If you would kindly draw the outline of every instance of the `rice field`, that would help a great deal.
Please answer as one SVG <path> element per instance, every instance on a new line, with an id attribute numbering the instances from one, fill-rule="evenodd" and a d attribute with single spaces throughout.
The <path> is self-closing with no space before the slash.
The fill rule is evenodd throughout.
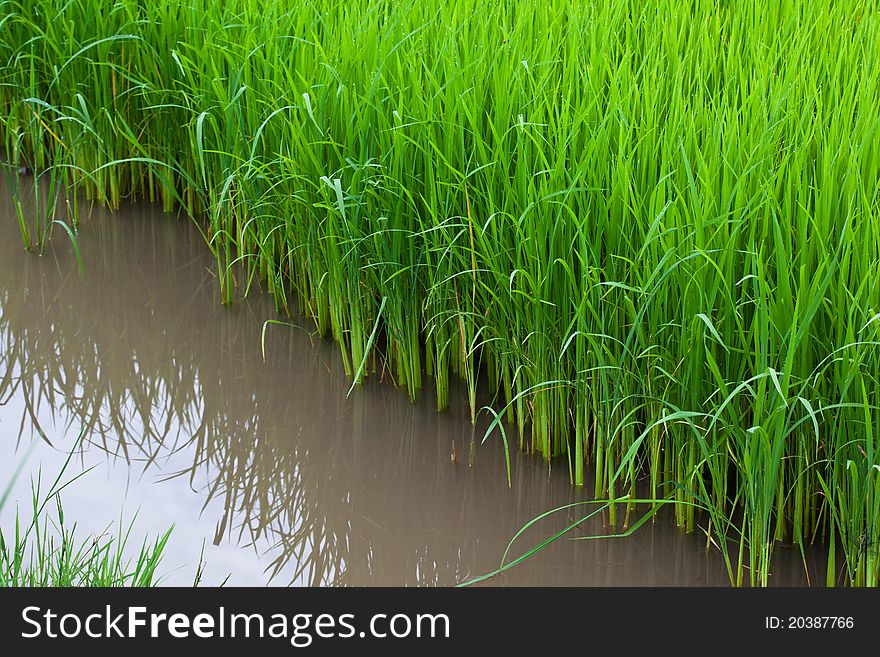
<path id="1" fill-rule="evenodd" d="M 606 521 L 618 529 L 635 523 L 637 497 L 672 505 L 681 530 L 703 532 L 708 547 L 722 551 L 731 583 L 766 586 L 779 544 L 828 549 L 828 584 L 879 585 L 880 569 L 880 15 L 873 1 L 782 0 L 767 7 L 745 2 L 467 0 L 442 6 L 422 0 L 274 1 L 0 0 L 0 136 L 11 163 L 33 169 L 56 198 L 33 217 L 18 213 L 24 246 L 38 251 L 50 234 L 66 232 L 75 248 L 79 196 L 115 208 L 125 199 L 152 200 L 186 212 L 199 226 L 217 262 L 224 304 L 258 288 L 270 292 L 282 317 L 300 311 L 337 342 L 352 384 L 384 374 L 415 399 L 426 375 L 435 379 L 437 409 L 446 407 L 450 376 L 465 380 L 474 417 L 485 412 L 494 418 L 487 438 L 552 459 L 578 486 L 594 477 L 596 497 L 610 502 Z M 496 401 L 481 408 L 476 390 L 486 384 Z"/>

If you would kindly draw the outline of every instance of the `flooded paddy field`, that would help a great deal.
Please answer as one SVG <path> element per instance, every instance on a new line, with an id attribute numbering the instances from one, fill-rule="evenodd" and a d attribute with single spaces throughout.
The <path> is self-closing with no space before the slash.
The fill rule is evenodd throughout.
<path id="1" fill-rule="evenodd" d="M 278 317 L 268 296 L 256 292 L 228 307 L 220 304 L 213 260 L 193 225 L 148 205 L 128 206 L 113 216 L 97 208 L 84 218 L 77 239 L 84 274 L 67 237 L 59 230 L 41 255 L 23 250 L 6 189 L 0 190 L 0 483 L 19 473 L 11 497 L 27 516 L 32 478 L 52 479 L 73 449 L 69 475 L 94 468 L 64 491 L 65 512 L 83 533 L 115 532 L 119 522 L 134 519 L 133 544 L 174 527 L 160 570 L 165 584 L 190 584 L 203 557 L 205 584 L 256 585 L 453 585 L 496 569 L 511 537 L 527 522 L 550 509 L 590 498 L 589 487 L 572 487 L 565 466 L 513 450 L 509 488 L 502 442 L 495 437 L 481 445 L 487 419 L 472 425 L 464 386 L 450 388 L 450 409 L 438 414 L 429 393 L 414 404 L 389 382 L 376 377 L 351 391 L 335 343 L 313 336 L 305 319 L 300 327 L 264 323 Z M 726 585 L 727 579 L 717 550 L 706 550 L 705 536 L 680 533 L 664 515 L 625 539 L 558 541 L 490 583 L 518 585 Z M 590 511 L 576 506 L 538 523 L 514 544 L 513 557 Z M 779 551 L 771 584 L 807 583 L 798 553 Z M 607 534 L 599 515 L 576 529 L 570 536 Z M 9 503 L 0 516 L 4 529 L 12 526 L 16 503 Z"/>

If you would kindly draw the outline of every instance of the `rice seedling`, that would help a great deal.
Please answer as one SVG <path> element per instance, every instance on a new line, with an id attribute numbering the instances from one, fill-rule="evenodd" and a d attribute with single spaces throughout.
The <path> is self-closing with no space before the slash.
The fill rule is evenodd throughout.
<path id="1" fill-rule="evenodd" d="M 126 526 L 121 523 L 116 536 L 106 534 L 89 536 L 81 540 L 77 537 L 76 526 L 66 523 L 61 497 L 62 491 L 89 471 L 84 471 L 65 481 L 64 474 L 70 462 L 71 454 L 47 491 L 43 492 L 40 473 L 32 482 L 32 519 L 26 523 L 16 512 L 14 531 L 10 537 L 0 528 L 0 587 L 120 587 L 148 587 L 156 584 L 156 573 L 171 529 L 152 543 L 143 542 L 134 560 L 126 556 L 127 546 L 133 526 L 133 521 Z M 0 500 L 0 510 L 7 501 L 13 478 Z"/>
<path id="2" fill-rule="evenodd" d="M 54 0 L 0 0 L 0 131 L 10 161 L 46 172 L 110 208 L 131 197 L 182 208 L 198 223 L 217 261 L 224 303 L 261 281 L 285 314 L 297 307 L 337 342 L 354 384 L 381 367 L 415 398 L 425 372 L 436 379 L 437 408 L 445 408 L 450 375 L 466 381 L 475 417 L 479 381 L 486 380 L 496 396 L 493 413 L 511 424 L 521 447 L 565 462 L 576 485 L 594 468 L 597 497 L 609 500 L 608 521 L 615 526 L 629 523 L 637 481 L 648 480 L 652 499 L 673 499 L 677 524 L 746 547 L 730 570 L 734 583 L 766 584 L 776 542 L 826 542 L 832 572 L 854 586 L 880 584 L 880 460 L 878 456 L 880 257 L 880 20 L 875 3 L 787 0 L 767 8 L 744 2 L 598 0 L 589 4 L 558 0 L 539 6 L 503 0 L 438 7 L 423 0 L 169 2 Z M 23 230 L 26 246 L 40 240 Z"/>

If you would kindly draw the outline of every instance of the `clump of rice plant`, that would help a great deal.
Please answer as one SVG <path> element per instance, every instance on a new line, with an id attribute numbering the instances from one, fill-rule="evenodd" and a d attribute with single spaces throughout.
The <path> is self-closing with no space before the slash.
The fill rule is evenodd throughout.
<path id="1" fill-rule="evenodd" d="M 44 495 L 40 474 L 32 483 L 32 516 L 30 521 L 25 520 L 16 512 L 14 531 L 7 535 L 0 527 L 0 587 L 149 587 L 159 583 L 156 572 L 171 532 L 167 531 L 153 542 L 144 541 L 134 557 L 128 556 L 128 544 L 134 521 L 126 525 L 121 524 L 115 534 L 106 533 L 79 538 L 75 524 L 66 521 L 60 493 L 64 489 L 82 476 L 85 472 L 62 482 L 62 478 L 70 459 Z M 8 499 L 8 488 L 0 499 L 0 510 Z"/>
<path id="2" fill-rule="evenodd" d="M 0 0 L 0 136 L 11 159 L 41 172 L 64 166 L 65 183 L 109 207 L 133 197 L 183 208 L 198 223 L 216 260 L 226 303 L 261 281 L 283 313 L 298 308 L 337 342 L 354 383 L 380 368 L 415 398 L 425 373 L 435 378 L 438 408 L 446 407 L 450 375 L 465 379 L 475 416 L 478 383 L 484 376 L 497 396 L 492 409 L 522 447 L 566 463 L 576 485 L 594 468 L 597 497 L 610 500 L 606 515 L 615 527 L 630 522 L 637 483 L 645 479 L 652 499 L 671 499 L 684 530 L 703 529 L 713 543 L 743 545 L 729 572 L 734 583 L 766 584 L 776 543 L 828 545 L 830 577 L 856 585 L 880 584 L 880 353 L 880 14 L 872 1 L 785 0 L 766 7 L 747 2 L 598 0 L 594 2 L 469 0 L 439 7 L 425 0 L 156 2 L 61 0 Z"/>

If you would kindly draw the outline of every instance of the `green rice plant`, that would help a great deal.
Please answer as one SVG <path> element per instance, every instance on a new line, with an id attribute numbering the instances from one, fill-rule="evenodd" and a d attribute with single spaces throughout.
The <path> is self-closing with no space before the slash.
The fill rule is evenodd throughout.
<path id="1" fill-rule="evenodd" d="M 142 544 L 134 559 L 126 556 L 133 523 L 122 525 L 116 535 L 89 536 L 81 539 L 77 536 L 76 526 L 66 526 L 60 497 L 54 492 L 56 522 L 48 520 L 48 513 L 38 496 L 40 492 L 38 486 L 34 488 L 33 510 L 35 515 L 29 523 L 24 523 L 17 517 L 13 536 L 7 536 L 0 530 L 0 587 L 114 587 L 118 586 L 145 587 L 157 584 L 156 572 L 171 530 L 153 542 Z"/>
<path id="2" fill-rule="evenodd" d="M 381 370 L 416 397 L 425 373 L 435 378 L 438 409 L 447 406 L 450 376 L 465 380 L 475 418 L 481 381 L 496 395 L 493 410 L 512 427 L 522 448 L 563 461 L 578 486 L 594 468 L 597 498 L 610 500 L 607 521 L 616 526 L 630 522 L 637 484 L 646 478 L 653 499 L 673 499 L 675 521 L 687 532 L 707 521 L 713 541 L 742 543 L 730 576 L 737 583 L 766 584 L 776 542 L 827 544 L 835 583 L 877 584 L 878 332 L 880 241 L 880 18 L 875 3 L 787 0 L 765 7 L 746 2 L 598 0 L 591 3 L 554 0 L 539 7 L 511 0 L 437 6 L 424 0 L 169 2 L 54 0 L 0 0 L 0 131 L 12 164 L 26 162 L 111 208 L 132 197 L 182 208 L 199 225 L 217 261 L 224 303 L 263 285 L 284 314 L 299 309 L 336 340 L 354 383 Z"/>
<path id="3" fill-rule="evenodd" d="M 16 513 L 14 531 L 10 537 L 0 528 L 0 587 L 147 587 L 157 584 L 156 572 L 171 533 L 171 529 L 151 543 L 144 541 L 134 560 L 126 556 L 127 548 L 134 520 L 126 526 L 121 523 L 117 535 L 100 534 L 78 539 L 75 525 L 66 523 L 60 492 L 88 472 L 87 470 L 63 482 L 64 473 L 70 462 L 73 451 L 59 473 L 44 494 L 40 473 L 32 483 L 32 519 L 27 523 Z M 14 477 L 0 500 L 0 510 L 7 501 Z"/>

